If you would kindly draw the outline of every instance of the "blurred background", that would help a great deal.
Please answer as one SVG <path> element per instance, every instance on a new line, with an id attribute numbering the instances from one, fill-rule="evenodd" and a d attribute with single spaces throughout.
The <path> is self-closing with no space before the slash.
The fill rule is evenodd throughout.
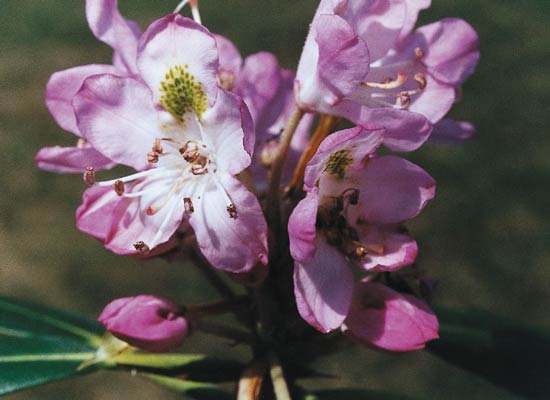
<path id="1" fill-rule="evenodd" d="M 441 281 L 435 300 L 436 304 L 459 308 L 473 305 L 550 331 L 550 76 L 550 2 L 546 0 L 440 0 L 421 15 L 421 24 L 445 17 L 463 17 L 475 27 L 480 37 L 481 62 L 474 76 L 464 85 L 463 100 L 452 110 L 452 117 L 474 122 L 479 132 L 475 140 L 461 147 L 427 145 L 407 157 L 427 170 L 438 182 L 437 197 L 409 227 L 420 245 L 419 265 Z M 111 299 L 145 293 L 170 296 L 184 303 L 200 303 L 216 296 L 191 265 L 157 260 L 144 262 L 116 256 L 103 249 L 100 243 L 76 230 L 74 214 L 85 188 L 80 176 L 56 175 L 37 170 L 33 157 L 42 146 L 72 145 L 76 138 L 58 128 L 44 105 L 45 84 L 52 72 L 78 65 L 109 62 L 112 50 L 92 36 L 86 24 L 83 0 L 0 0 L 0 148 L 4 150 L 0 159 L 0 293 L 76 311 L 94 318 Z M 385 390 L 433 399 L 511 399 L 518 398 L 425 352 L 402 355 L 381 354 L 361 348 L 352 348 L 336 356 L 323 359 L 316 368 L 340 377 L 324 384 Z M 242 56 L 263 50 L 274 52 L 285 67 L 295 68 L 317 0 L 201 0 L 201 12 L 205 25 L 212 31 L 227 36 L 240 48 Z M 8 396 L 11 400 L 56 398 L 103 399 L 174 399 L 178 396 L 127 374 L 105 372 Z M 177 1 L 119 0 L 121 12 L 144 26 L 175 8 Z M 247 351 L 207 337 L 188 341 L 182 350 L 216 352 L 247 361 Z"/>

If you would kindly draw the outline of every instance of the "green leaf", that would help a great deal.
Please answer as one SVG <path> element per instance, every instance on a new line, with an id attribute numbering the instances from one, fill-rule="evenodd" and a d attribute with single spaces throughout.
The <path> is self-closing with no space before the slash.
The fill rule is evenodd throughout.
<path id="1" fill-rule="evenodd" d="M 178 392 L 182 393 L 193 399 L 200 400 L 229 400 L 233 398 L 230 394 L 213 384 L 191 381 L 172 377 L 168 377 L 161 375 L 146 373 L 140 373 L 139 375 L 151 380 L 156 383 Z"/>
<path id="2" fill-rule="evenodd" d="M 517 394 L 533 398 L 546 398 L 550 392 L 550 335 L 502 317 L 496 316 L 488 312 L 473 309 L 462 311 L 452 311 L 440 308 L 435 310 L 440 322 L 440 339 L 428 344 L 428 350 L 450 362 L 481 376 L 495 384 L 508 389 Z"/>
<path id="3" fill-rule="evenodd" d="M 17 391 L 28 387 L 79 374 L 77 369 L 80 364 L 94 356 L 96 349 L 101 341 L 102 327 L 94 321 L 89 319 L 62 311 L 17 300 L 0 297 L 0 395 Z"/>

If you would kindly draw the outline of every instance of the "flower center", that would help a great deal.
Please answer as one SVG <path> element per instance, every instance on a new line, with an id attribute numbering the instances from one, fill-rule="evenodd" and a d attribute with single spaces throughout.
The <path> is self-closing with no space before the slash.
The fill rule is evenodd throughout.
<path id="1" fill-rule="evenodd" d="M 165 80 L 160 82 L 160 103 L 178 122 L 183 123 L 184 119 L 184 115 L 193 110 L 200 120 L 202 115 L 207 110 L 207 97 L 202 87 L 201 83 L 196 81 L 194 76 L 188 72 L 188 65 L 183 66 L 177 65 L 168 69 L 168 71 L 165 76 Z"/>
<path id="2" fill-rule="evenodd" d="M 376 243 L 374 244 L 366 244 L 361 242 L 359 235 L 356 229 L 350 225 L 346 216 L 348 207 L 357 205 L 359 198 L 359 190 L 354 188 L 348 188 L 342 192 L 339 196 L 328 196 L 324 198 L 317 215 L 316 226 L 325 236 L 327 243 L 338 248 L 345 255 L 347 259 L 354 261 L 359 261 L 370 254 L 380 255 L 384 253 L 384 245 Z"/>
<path id="3" fill-rule="evenodd" d="M 373 79 L 373 81 L 367 81 L 362 83 L 362 90 L 358 91 L 355 96 L 359 102 L 369 104 L 375 107 L 390 107 L 400 109 L 406 109 L 410 104 L 413 97 L 424 91 L 427 85 L 427 80 L 419 61 L 425 56 L 423 52 L 420 48 L 416 48 L 414 57 L 408 60 L 391 63 L 374 63 L 371 67 L 369 74 Z M 377 82 L 378 77 L 382 79 Z M 409 78 L 412 74 L 412 80 Z"/>

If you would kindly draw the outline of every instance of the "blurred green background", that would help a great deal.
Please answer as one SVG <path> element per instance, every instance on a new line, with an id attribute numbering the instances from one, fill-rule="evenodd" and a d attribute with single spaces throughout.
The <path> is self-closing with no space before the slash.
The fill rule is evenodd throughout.
<path id="1" fill-rule="evenodd" d="M 469 21 L 479 33 L 482 58 L 476 73 L 465 85 L 463 99 L 453 110 L 452 117 L 473 121 L 479 131 L 476 139 L 462 147 L 427 146 L 407 157 L 425 168 L 438 182 L 437 197 L 409 227 L 420 244 L 419 265 L 441 280 L 435 303 L 454 307 L 475 306 L 550 330 L 550 76 L 550 1 L 546 0 L 438 0 L 421 18 L 422 24 L 444 17 L 460 17 Z M 74 143 L 74 137 L 58 128 L 44 106 L 44 90 L 48 77 L 55 71 L 78 65 L 110 61 L 111 50 L 92 36 L 86 24 L 83 0 L 0 0 L 0 147 L 2 151 L 0 181 L 0 292 L 96 316 L 112 298 L 146 293 L 163 294 L 188 303 L 207 301 L 214 295 L 192 266 L 158 260 L 145 262 L 111 255 L 100 243 L 76 230 L 74 214 L 84 187 L 79 176 L 49 174 L 34 167 L 33 155 L 43 146 Z M 352 348 L 337 356 L 324 359 L 316 366 L 324 372 L 341 376 L 323 385 L 362 387 L 415 395 L 421 398 L 461 399 L 518 398 L 476 377 L 446 364 L 425 352 L 403 355 L 380 354 L 360 348 Z M 236 43 L 244 56 L 264 49 L 275 53 L 286 67 L 295 68 L 317 0 L 202 0 L 201 11 L 205 25 L 212 31 L 226 35 Z M 81 399 L 177 399 L 174 394 L 123 373 L 102 373 L 9 396 L 13 399 L 77 398 Z M 144 26 L 175 8 L 177 1 L 119 0 L 122 13 Z M 244 350 L 207 337 L 188 341 L 183 350 L 222 352 L 245 361 L 248 355 Z"/>

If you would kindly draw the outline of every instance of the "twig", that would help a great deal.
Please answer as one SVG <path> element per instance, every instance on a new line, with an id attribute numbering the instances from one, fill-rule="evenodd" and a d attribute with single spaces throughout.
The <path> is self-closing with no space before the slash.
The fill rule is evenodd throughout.
<path id="1" fill-rule="evenodd" d="M 291 398 L 287 383 L 285 379 L 282 367 L 280 364 L 279 360 L 275 354 L 272 351 L 269 356 L 270 370 L 270 374 L 276 399 L 279 400 L 291 400 Z"/>
<path id="2" fill-rule="evenodd" d="M 281 135 L 276 158 L 273 162 L 271 168 L 270 179 L 267 197 L 267 215 L 268 221 L 275 232 L 279 233 L 281 225 L 281 213 L 279 201 L 281 178 L 289 147 L 295 131 L 305 112 L 296 106 L 291 115 L 284 130 Z"/>
<path id="3" fill-rule="evenodd" d="M 262 385 L 267 367 L 266 363 L 262 360 L 255 360 L 249 365 L 244 370 L 239 381 L 238 389 L 237 400 L 258 400 L 260 395 Z"/>

